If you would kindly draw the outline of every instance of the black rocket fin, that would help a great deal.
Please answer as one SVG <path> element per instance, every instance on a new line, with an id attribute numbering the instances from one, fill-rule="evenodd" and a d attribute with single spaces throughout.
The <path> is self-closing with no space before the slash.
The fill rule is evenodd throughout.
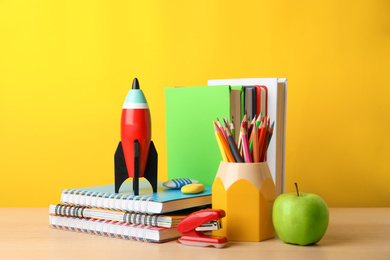
<path id="1" fill-rule="evenodd" d="M 136 140 L 134 142 L 134 168 L 133 187 L 133 191 L 135 196 L 138 196 L 139 194 L 139 180 L 140 170 L 139 165 L 140 149 L 139 142 L 140 141 Z"/>
<path id="2" fill-rule="evenodd" d="M 158 180 L 157 182 L 158 162 L 158 155 L 155 147 L 153 141 L 151 141 L 147 160 L 144 174 L 144 178 L 148 180 L 152 187 L 153 192 L 157 192 L 157 188 Z M 124 181 L 126 181 L 129 177 L 125 160 L 122 145 L 120 141 L 119 143 L 114 157 L 115 167 L 115 193 L 119 193 L 120 188 Z M 140 153 L 139 150 L 140 149 L 138 139 L 134 143 L 134 166 L 133 189 L 134 195 L 139 196 L 139 157 Z"/>
<path id="3" fill-rule="evenodd" d="M 114 157 L 115 169 L 115 193 L 119 193 L 119 190 L 124 181 L 129 177 L 125 160 L 122 145 L 120 141 L 119 143 Z"/>
<path id="4" fill-rule="evenodd" d="M 148 180 L 152 187 L 153 191 L 153 192 L 157 192 L 157 184 L 158 160 L 158 155 L 155 147 L 153 141 L 151 141 L 147 160 L 144 174 L 144 178 Z"/>

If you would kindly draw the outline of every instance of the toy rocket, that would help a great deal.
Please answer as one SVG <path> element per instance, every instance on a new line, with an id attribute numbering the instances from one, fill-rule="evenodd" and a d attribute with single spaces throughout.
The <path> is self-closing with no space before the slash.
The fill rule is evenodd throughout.
<path id="1" fill-rule="evenodd" d="M 134 194 L 138 195 L 139 191 L 138 187 L 139 177 L 145 177 L 151 184 L 155 193 L 157 190 L 157 153 L 151 138 L 151 118 L 148 104 L 142 90 L 140 89 L 138 80 L 135 77 L 132 87 L 128 93 L 122 108 L 121 123 L 121 141 L 118 146 L 115 156 L 115 192 L 118 193 L 121 185 L 127 178 L 132 177 Z"/>

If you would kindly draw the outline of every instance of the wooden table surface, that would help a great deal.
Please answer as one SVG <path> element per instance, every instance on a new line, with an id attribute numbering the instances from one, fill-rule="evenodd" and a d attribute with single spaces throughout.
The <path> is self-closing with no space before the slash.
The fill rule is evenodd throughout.
<path id="1" fill-rule="evenodd" d="M 272 239 L 261 242 L 236 242 L 230 241 L 227 247 L 222 249 L 184 246 L 174 242 L 158 244 L 140 242 L 99 236 L 61 230 L 53 229 L 48 226 L 48 208 L 0 208 L 0 259 L 62 259 L 66 260 L 81 259 L 109 259 L 114 260 L 127 259 L 178 259 L 182 260 L 203 259 L 286 259 L 290 260 L 297 259 L 385 259 L 390 259 L 390 208 L 330 208 L 330 222 L 327 232 L 321 241 L 313 246 L 298 246 L 285 244 L 278 239 Z"/>

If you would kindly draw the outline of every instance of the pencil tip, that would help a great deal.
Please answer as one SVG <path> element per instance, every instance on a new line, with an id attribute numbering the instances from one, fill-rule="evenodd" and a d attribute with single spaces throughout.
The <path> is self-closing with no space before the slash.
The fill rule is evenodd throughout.
<path id="1" fill-rule="evenodd" d="M 228 125 L 226 121 L 225 120 L 224 118 L 223 120 L 224 124 L 227 129 L 228 127 Z"/>

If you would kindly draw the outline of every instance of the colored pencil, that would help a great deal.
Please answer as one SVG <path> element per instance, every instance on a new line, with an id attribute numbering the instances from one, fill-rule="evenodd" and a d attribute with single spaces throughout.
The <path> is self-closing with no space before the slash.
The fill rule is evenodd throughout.
<path id="1" fill-rule="evenodd" d="M 240 163 L 244 162 L 243 161 L 239 152 L 237 146 L 230 130 L 227 126 L 227 122 L 225 120 L 225 125 L 227 136 L 230 146 L 231 150 L 236 162 Z"/>
<path id="2" fill-rule="evenodd" d="M 254 117 L 250 123 L 248 130 L 248 137 L 251 137 L 251 133 L 253 128 L 253 124 L 255 123 L 256 117 Z"/>
<path id="3" fill-rule="evenodd" d="M 259 132 L 259 127 L 261 122 L 262 116 L 262 111 L 261 111 L 259 116 L 257 118 L 255 122 L 255 124 Z M 253 145 L 252 134 L 250 135 L 249 146 L 250 151 L 252 154 L 253 149 Z"/>
<path id="4" fill-rule="evenodd" d="M 214 126 L 214 130 L 216 134 L 217 138 L 219 138 L 225 152 L 228 160 L 228 162 L 235 162 L 235 160 L 233 156 L 229 146 L 225 139 L 224 138 L 220 128 L 219 128 L 215 122 L 214 120 L 213 122 Z"/>
<path id="5" fill-rule="evenodd" d="M 249 151 L 249 148 L 247 135 L 247 131 L 243 123 L 241 128 L 242 138 L 242 143 L 244 158 L 245 162 L 250 163 L 252 162 L 251 155 Z"/>
<path id="6" fill-rule="evenodd" d="M 218 118 L 217 119 L 217 124 L 221 131 L 221 133 L 222 133 L 225 140 L 227 143 L 227 137 L 224 129 Z"/>
<path id="7" fill-rule="evenodd" d="M 258 147 L 258 132 L 256 124 L 254 124 L 254 127 L 252 133 L 252 144 L 256 144 L 253 147 L 253 162 L 259 162 L 260 160 L 259 152 Z"/>
<path id="8" fill-rule="evenodd" d="M 266 159 L 267 146 L 269 137 L 269 125 L 267 122 L 267 130 L 265 135 L 264 144 L 262 149 L 264 150 L 262 151 L 261 152 L 260 162 L 264 162 Z"/>
<path id="9" fill-rule="evenodd" d="M 270 128 L 269 132 L 269 136 L 267 146 L 267 150 L 270 143 L 271 139 L 271 138 L 273 134 L 274 126 L 275 122 L 274 120 Z"/>
<path id="10" fill-rule="evenodd" d="M 233 138 L 235 138 L 235 134 L 234 121 L 233 122 L 234 117 L 232 115 L 231 123 L 230 124 L 230 128 Z"/>
<path id="11" fill-rule="evenodd" d="M 225 131 L 227 141 L 228 147 L 229 145 L 230 151 L 231 151 L 234 158 L 235 162 L 237 162 L 237 159 L 235 154 L 233 150 L 233 148 L 230 142 L 228 134 L 228 129 L 229 131 L 227 122 L 223 117 L 223 124 Z"/>
<path id="12" fill-rule="evenodd" d="M 221 140 L 216 132 L 215 133 L 216 138 L 218 145 L 218 146 L 220 150 L 221 155 L 224 162 L 229 162 L 222 144 Z"/>
<path id="13" fill-rule="evenodd" d="M 239 136 L 237 145 L 241 155 L 243 155 L 242 152 L 242 134 L 241 127 L 242 128 L 242 124 L 241 123 L 240 133 L 239 131 Z"/>
<path id="14" fill-rule="evenodd" d="M 256 121 L 257 127 L 258 129 L 263 118 L 262 113 L 264 112 L 261 111 L 259 116 L 258 117 Z"/>
<path id="15" fill-rule="evenodd" d="M 248 117 L 246 113 L 245 112 L 242 122 L 242 127 L 244 127 L 247 134 L 248 130 Z"/>
<path id="16" fill-rule="evenodd" d="M 263 154 L 262 154 L 264 150 L 264 145 L 267 129 L 267 119 L 265 118 L 264 117 L 264 121 L 261 126 L 259 137 L 259 147 L 260 159 L 262 158 Z"/>
<path id="17" fill-rule="evenodd" d="M 247 115 L 245 112 L 243 119 L 241 123 L 241 128 L 245 128 L 247 134 L 248 126 Z M 240 129 L 240 133 L 238 147 L 239 149 L 241 154 L 243 155 L 242 146 L 242 132 Z"/>

